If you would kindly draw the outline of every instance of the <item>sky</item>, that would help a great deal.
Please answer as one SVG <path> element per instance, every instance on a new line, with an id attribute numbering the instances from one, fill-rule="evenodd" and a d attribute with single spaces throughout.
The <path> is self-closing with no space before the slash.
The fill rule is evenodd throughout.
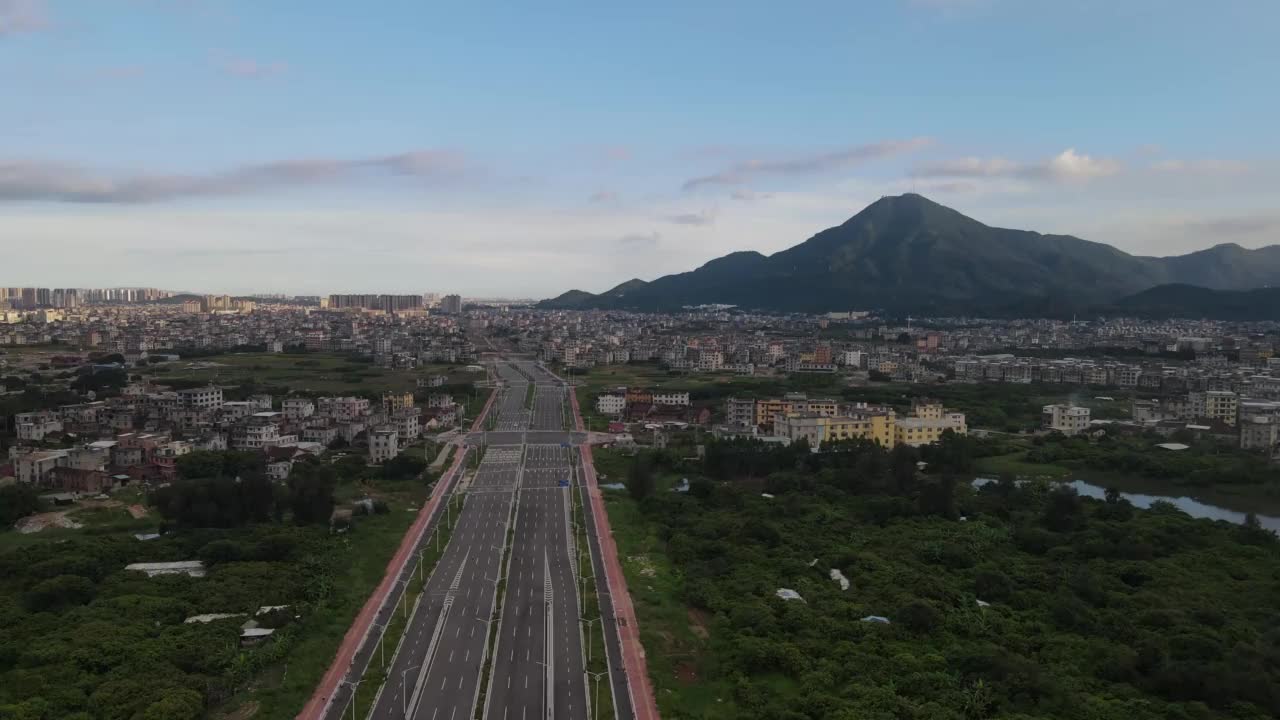
<path id="1" fill-rule="evenodd" d="M 1142 255 L 1174 255 L 1230 241 L 1250 248 L 1280 242 L 1280 94 L 1273 90 L 1280 75 L 1280 3 L 1270 0 L 960 0 L 544 2 L 461 3 L 415 0 L 0 0 L 0 286 L 151 286 L 200 292 L 455 292 L 474 297 L 547 297 L 571 288 L 599 292 L 625 280 L 681 272 L 736 249 L 774 253 L 841 222 L 881 196 L 916 191 L 990 225 L 1078 235 Z"/>

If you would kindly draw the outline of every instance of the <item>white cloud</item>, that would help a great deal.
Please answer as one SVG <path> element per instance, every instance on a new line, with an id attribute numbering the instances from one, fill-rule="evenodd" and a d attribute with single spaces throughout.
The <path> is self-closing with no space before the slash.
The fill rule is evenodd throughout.
<path id="1" fill-rule="evenodd" d="M 1071 181 L 1076 180 L 1085 180 L 1118 174 L 1122 169 L 1122 165 L 1116 160 L 1105 158 L 1096 158 L 1076 152 L 1075 148 L 1069 148 L 1048 161 L 1044 167 L 1048 174 L 1056 179 Z"/>
<path id="2" fill-rule="evenodd" d="M 741 184 L 756 178 L 775 176 L 799 176 L 825 173 L 846 169 L 879 159 L 916 151 L 931 144 L 931 138 L 918 137 L 902 140 L 888 140 L 819 154 L 762 159 L 755 158 L 736 163 L 718 172 L 689 179 L 683 185 L 684 191 L 693 190 L 706 186 Z"/>
<path id="3" fill-rule="evenodd" d="M 466 169 L 466 160 L 461 154 L 442 150 L 426 150 L 359 159 L 298 159 L 243 166 L 211 175 L 134 173 L 121 175 L 96 172 L 60 163 L 0 160 L 0 201 L 41 201 L 83 203 L 147 203 L 189 197 L 232 195 L 280 187 L 356 179 L 363 174 L 384 174 L 442 179 L 459 175 Z"/>
<path id="4" fill-rule="evenodd" d="M 1161 173 L 1198 175 L 1230 175 L 1241 174 L 1249 171 L 1249 166 L 1243 162 L 1227 160 L 1184 160 L 1170 159 L 1154 163 L 1150 168 Z"/>
<path id="5" fill-rule="evenodd" d="M 665 221 L 674 224 L 696 226 L 710 225 L 715 222 L 716 214 L 712 211 L 704 211 L 681 213 L 664 216 Z"/>
<path id="6" fill-rule="evenodd" d="M 1046 160 L 1033 163 L 1021 163 L 1001 157 L 967 157 L 924 164 L 915 168 L 912 173 L 915 177 L 928 178 L 1018 178 L 1028 180 L 1083 181 L 1115 175 L 1123 171 L 1123 166 L 1119 161 L 1108 158 L 1097 158 L 1077 152 L 1074 148 L 1069 148 Z"/>

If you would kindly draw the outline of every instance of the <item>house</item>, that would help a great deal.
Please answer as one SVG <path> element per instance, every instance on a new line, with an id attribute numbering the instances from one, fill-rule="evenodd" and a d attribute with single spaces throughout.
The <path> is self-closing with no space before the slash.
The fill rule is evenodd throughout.
<path id="1" fill-rule="evenodd" d="M 1071 436 L 1085 431 L 1089 425 L 1091 410 L 1087 408 L 1066 404 L 1055 404 L 1042 407 L 1042 424 L 1045 429 Z"/>
<path id="2" fill-rule="evenodd" d="M 376 463 L 381 463 L 391 459 L 399 454 L 399 437 L 397 431 L 393 428 L 379 428 L 369 434 L 369 451 L 371 462 Z"/>
<path id="3" fill-rule="evenodd" d="M 47 482 L 49 486 L 62 491 L 82 494 L 95 495 L 113 490 L 119 485 L 119 481 L 104 471 L 98 470 L 84 470 L 68 467 L 56 467 L 49 474 Z"/>

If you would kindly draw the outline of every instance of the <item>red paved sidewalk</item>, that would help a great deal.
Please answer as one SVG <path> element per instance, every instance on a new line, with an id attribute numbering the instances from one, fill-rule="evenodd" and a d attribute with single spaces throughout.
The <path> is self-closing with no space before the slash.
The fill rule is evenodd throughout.
<path id="1" fill-rule="evenodd" d="M 382 581 L 368 599 L 348 631 L 334 659 L 311 698 L 297 716 L 297 720 L 321 720 L 329 706 L 329 701 L 346 675 L 356 653 L 367 635 L 380 607 L 395 584 L 397 578 L 413 554 L 421 539 L 429 521 L 445 492 L 436 492 L 426 505 L 420 510 L 416 520 L 404 537 L 397 551 L 389 563 Z M 447 474 L 443 476 L 442 488 L 449 489 L 456 479 L 457 472 L 466 453 L 464 447 L 462 452 L 457 453 Z M 491 392 L 484 409 L 474 421 L 471 430 L 477 430 L 493 404 L 497 392 Z"/>
<path id="2" fill-rule="evenodd" d="M 624 665 L 636 720 L 659 720 L 654 692 L 649 679 L 644 650 L 639 637 L 639 628 L 625 578 L 621 568 L 615 543 L 601 491 L 598 486 L 589 443 L 583 443 L 580 447 L 588 493 L 592 505 L 598 539 L 615 616 L 617 620 Z M 576 429 L 582 431 L 583 423 L 575 389 L 569 387 Z"/>

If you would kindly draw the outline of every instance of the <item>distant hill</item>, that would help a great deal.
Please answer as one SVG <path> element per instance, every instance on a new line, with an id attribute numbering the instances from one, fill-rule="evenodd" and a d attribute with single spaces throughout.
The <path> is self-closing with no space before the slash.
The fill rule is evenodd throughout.
<path id="1" fill-rule="evenodd" d="M 1263 288 L 1241 291 L 1218 290 L 1182 284 L 1170 284 L 1158 286 L 1119 300 L 1110 309 L 1112 314 L 1125 314 L 1154 318 L 1178 318 L 1246 321 L 1267 320 L 1280 320 L 1280 288 Z"/>
<path id="2" fill-rule="evenodd" d="M 669 310 L 691 305 L 728 304 L 750 309 L 805 312 L 864 309 L 943 315 L 998 313 L 1022 306 L 1102 306 L 1156 286 L 1177 283 L 1227 290 L 1241 290 L 1280 283 L 1280 246 L 1249 250 L 1233 245 L 1220 245 L 1190 255 L 1166 258 L 1132 256 L 1108 245 L 1073 237 L 991 227 L 914 193 L 882 198 L 837 227 L 830 228 L 793 247 L 768 256 L 755 252 L 736 252 L 711 261 L 693 271 L 662 277 L 648 283 L 633 280 L 598 296 L 576 290 L 540 303 L 540 307 Z"/>

